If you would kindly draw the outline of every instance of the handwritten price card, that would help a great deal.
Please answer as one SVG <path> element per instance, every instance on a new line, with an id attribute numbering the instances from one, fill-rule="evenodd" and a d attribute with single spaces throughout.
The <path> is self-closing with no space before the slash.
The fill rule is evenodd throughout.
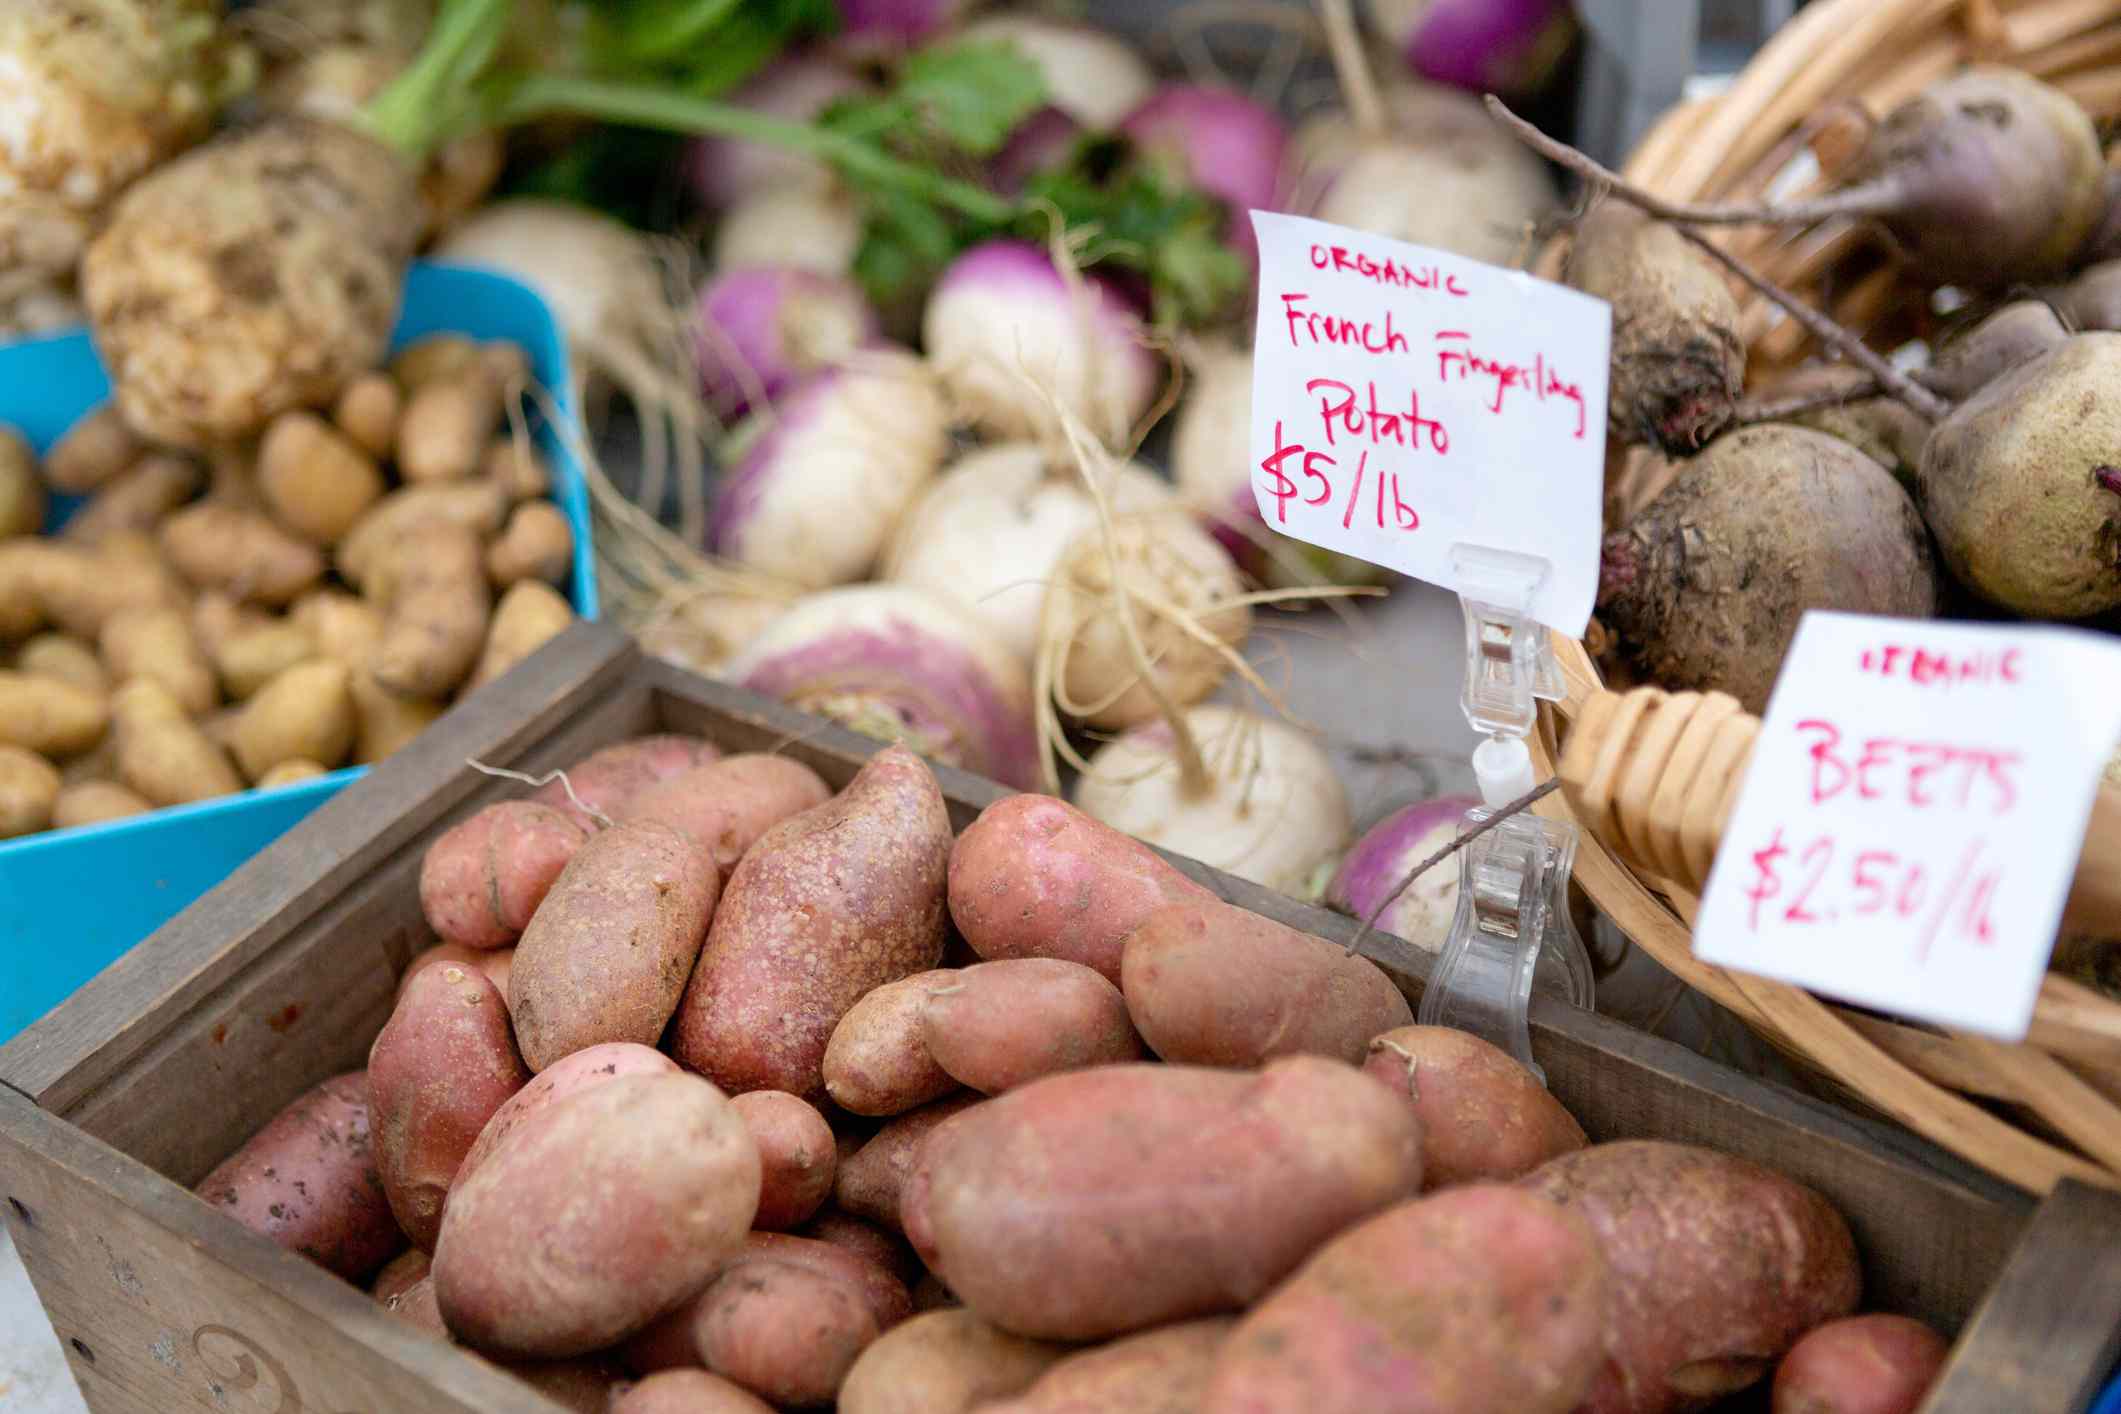
<path id="1" fill-rule="evenodd" d="M 1606 303 L 1529 275 L 1303 218 L 1253 211 L 1261 262 L 1251 441 L 1256 499 L 1267 526 L 1281 533 L 1458 590 L 1450 552 L 1461 543 L 1543 557 L 1551 568 L 1528 612 L 1546 626 L 1580 637 L 1589 622 L 1598 574 L 1610 318 Z"/>
<path id="2" fill-rule="evenodd" d="M 2077 630 L 1937 623 L 1815 612 L 1803 619 L 1772 697 L 1696 920 L 1694 951 L 1702 960 L 1790 982 L 1848 1001 L 2009 1040 L 2023 1038 L 2072 879 L 2101 770 L 2121 730 L 2121 642 Z"/>

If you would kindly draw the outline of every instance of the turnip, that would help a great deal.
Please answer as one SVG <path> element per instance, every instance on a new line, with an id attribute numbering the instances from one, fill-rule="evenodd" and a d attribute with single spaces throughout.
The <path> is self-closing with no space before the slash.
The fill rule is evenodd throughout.
<path id="1" fill-rule="evenodd" d="M 1052 434 L 1056 414 L 1039 390 L 1049 391 L 1060 408 L 1085 421 L 1108 446 L 1126 444 L 1161 384 L 1161 365 L 1144 343 L 1145 330 L 1138 312 L 1117 288 L 1093 275 L 1068 278 L 1039 245 L 1000 239 L 976 246 L 954 260 L 932 290 L 923 318 L 923 345 L 958 413 L 991 435 L 1007 439 Z"/>
<path id="2" fill-rule="evenodd" d="M 642 427 L 645 462 L 641 495 L 646 504 L 659 505 L 673 464 L 691 532 L 697 536 L 704 521 L 702 440 L 710 420 L 696 390 L 691 311 L 674 296 L 664 263 L 644 239 L 611 218 L 570 203 L 536 198 L 512 198 L 486 206 L 457 228 L 434 250 L 438 258 L 497 270 L 524 282 L 548 304 L 566 335 L 577 380 L 603 379 L 624 393 Z"/>
<path id="3" fill-rule="evenodd" d="M 1006 443 L 974 450 L 946 469 L 905 516 L 883 562 L 881 578 L 959 600 L 998 641 L 1029 663 L 1037 649 L 1046 582 L 1079 535 L 1097 525 L 1097 509 L 1072 466 L 1056 467 L 1046 451 L 1032 443 Z M 1110 481 L 1100 488 L 1117 516 L 1172 503 L 1171 489 L 1160 477 L 1135 462 L 1113 464 Z"/>
<path id="4" fill-rule="evenodd" d="M 1008 14 L 979 18 L 964 26 L 957 35 L 963 42 L 1007 42 L 1038 66 L 1050 104 L 1083 128 L 1105 131 L 1116 127 L 1149 96 L 1155 81 L 1147 64 L 1124 40 L 1087 25 L 1063 22 L 1030 15 Z"/>
<path id="5" fill-rule="evenodd" d="M 1040 682 L 1063 713 L 1094 727 L 1112 729 L 1142 724 L 1165 712 L 1164 702 L 1180 708 L 1208 697 L 1235 665 L 1236 649 L 1250 632 L 1251 612 L 1233 561 L 1184 511 L 1174 507 L 1124 517 L 1080 534 L 1053 572 L 1045 597 L 1036 667 Z"/>
<path id="6" fill-rule="evenodd" d="M 1837 438 L 1804 428 L 1768 423 L 1727 433 L 1701 452 L 1628 526 L 1605 539 L 1598 611 L 1627 656 L 1649 679 L 1671 689 L 1718 689 L 1736 696 L 1753 712 L 1760 713 L 1803 612 L 1816 609 L 1923 618 L 1937 611 L 1939 585 L 1927 534 L 1909 496 L 1880 464 Z"/>
<path id="7" fill-rule="evenodd" d="M 1209 342 L 1198 347 L 1189 359 L 1189 375 L 1177 413 L 1171 447 L 1171 466 L 1181 497 L 1239 565 L 1253 578 L 1273 586 L 1327 583 L 1353 585 L 1384 582 L 1390 573 L 1373 564 L 1275 533 L 1261 516 L 1251 482 L 1253 465 L 1250 450 L 1253 362 L 1250 352 L 1227 343 Z"/>
<path id="8" fill-rule="evenodd" d="M 1375 25 L 1412 71 L 1432 80 L 1479 93 L 1523 94 L 1538 89 L 1566 56 L 1577 29 L 1567 0 L 1369 0 L 1368 8 Z"/>
<path id="9" fill-rule="evenodd" d="M 773 401 L 800 377 L 836 363 L 881 336 L 875 313 L 854 282 L 787 266 L 756 266 L 726 271 L 709 282 L 699 294 L 698 358 L 704 396 L 718 413 L 732 418 L 756 403 Z"/>
<path id="10" fill-rule="evenodd" d="M 696 140 L 688 150 L 684 169 L 692 191 L 705 205 L 718 209 L 731 207 L 750 195 L 776 188 L 826 185 L 831 171 L 815 157 L 780 146 L 731 138 L 709 137 Z M 765 69 L 729 95 L 730 103 L 765 115 L 795 121 L 810 121 L 835 101 L 871 90 L 862 78 L 829 58 L 814 53 L 785 57 Z"/>
<path id="11" fill-rule="evenodd" d="M 2016 613 L 2058 618 L 2082 618 L 2121 606 L 2121 398 L 2121 333 L 2093 332 L 2080 335 L 1988 383 L 1937 425 L 1926 446 L 1919 480 L 1923 509 L 1945 563 L 1959 580 L 1989 600 Z"/>
<path id="12" fill-rule="evenodd" d="M 1468 812 L 1482 804 L 1476 797 L 1441 796 L 1401 807 L 1370 828 L 1345 855 L 1326 888 L 1323 901 L 1329 907 L 1366 921 L 1376 912 L 1376 926 L 1432 954 L 1440 953 L 1452 927 L 1457 903 L 1459 872 L 1450 862 L 1427 871 L 1386 904 L 1408 871 L 1455 839 Z"/>
<path id="13" fill-rule="evenodd" d="M 1471 96 L 1438 86 L 1407 83 L 1386 87 L 1377 96 L 1379 111 L 1369 123 L 1352 113 L 1326 113 L 1307 122 L 1293 138 L 1285 184 L 1290 209 L 1327 221 L 1496 263 L 1512 263 L 1526 244 L 1527 231 L 1555 205 L 1554 185 L 1539 161 L 1505 139 Z"/>
<path id="14" fill-rule="evenodd" d="M 904 585 L 860 585 L 811 595 L 768 625 L 726 665 L 729 680 L 880 739 L 903 741 L 924 755 L 1028 790 L 1037 777 L 1037 754 L 1026 668 L 957 604 Z"/>
<path id="15" fill-rule="evenodd" d="M 1188 709 L 1184 718 L 1207 770 L 1206 782 L 1189 786 L 1172 725 L 1161 720 L 1130 729 L 1096 751 L 1075 788 L 1075 804 L 1097 820 L 1152 843 L 1272 889 L 1301 897 L 1314 897 L 1352 828 L 1346 794 L 1329 757 L 1308 735 L 1285 723 L 1225 704 L 1205 704 Z"/>
<path id="16" fill-rule="evenodd" d="M 1674 203 L 1643 193 L 1563 144 L 1556 143 L 1489 101 L 1525 141 L 1588 179 L 1613 188 L 1656 217 L 1680 222 L 1806 224 L 1841 216 L 1875 221 L 1924 279 L 1984 289 L 2054 278 L 2068 268 L 2096 236 L 2106 211 L 2105 168 L 2091 118 L 2066 94 L 2016 69 L 1976 66 L 1942 79 L 1888 113 L 1841 176 L 1842 186 L 1819 197 L 1767 205 Z"/>
<path id="17" fill-rule="evenodd" d="M 866 576 L 907 508 L 941 467 L 949 447 L 949 419 L 941 391 L 923 362 L 903 352 L 874 349 L 796 383 L 718 491 L 708 529 L 708 549 L 733 562 L 803 587 L 821 588 Z"/>
<path id="18" fill-rule="evenodd" d="M 1020 195 L 1030 178 L 1063 164 L 1083 139 L 1085 130 L 1080 123 L 1056 107 L 1047 106 L 1018 126 L 1000 151 L 985 164 L 988 177 L 995 190 L 1012 195 Z"/>
<path id="19" fill-rule="evenodd" d="M 762 266 L 786 266 L 843 277 L 851 268 L 862 239 L 862 211 L 851 195 L 836 185 L 800 181 L 751 191 L 723 214 L 711 248 L 715 267 L 722 271 Z"/>
<path id="20" fill-rule="evenodd" d="M 221 0 L 14 0 L 0 8 L 0 305 L 71 269 L 109 203 L 133 180 L 205 136 L 220 103 L 250 80 L 254 57 L 225 30 Z"/>
<path id="21" fill-rule="evenodd" d="M 971 5 L 973 0 L 836 0 L 842 26 L 834 47 L 851 57 L 870 59 L 890 57 L 937 38 L 949 31 Z"/>
<path id="22" fill-rule="evenodd" d="M 1566 282 L 1612 305 L 1612 333 L 1609 432 L 1618 442 L 1651 444 L 1673 455 L 1691 455 L 1730 422 L 1744 385 L 1745 343 L 1738 331 L 1739 312 L 1726 279 L 1672 229 L 1624 203 L 1604 200 L 1576 228 L 1565 267 Z"/>
<path id="23" fill-rule="evenodd" d="M 1288 135 L 1279 115 L 1245 94 L 1214 85 L 1174 84 L 1161 87 L 1125 117 L 1119 129 L 1145 153 L 1171 163 L 1179 175 L 1229 207 L 1224 239 L 1249 260 L 1256 260 L 1256 239 L 1247 212 L 1252 209 L 1275 209 Z"/>

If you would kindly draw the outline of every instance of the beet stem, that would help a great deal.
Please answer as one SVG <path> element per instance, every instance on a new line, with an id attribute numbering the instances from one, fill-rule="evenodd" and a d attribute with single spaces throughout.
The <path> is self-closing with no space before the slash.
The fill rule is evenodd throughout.
<path id="1" fill-rule="evenodd" d="M 1639 187 L 1576 148 L 1552 138 L 1509 110 L 1495 95 L 1486 96 L 1489 111 L 1526 145 L 1588 182 L 1608 189 L 1659 220 L 1696 225 L 1765 224 L 1808 224 L 1837 217 L 1878 216 L 1896 209 L 1903 194 L 1897 182 L 1881 179 L 1846 187 L 1810 200 L 1766 204 L 1673 202 Z"/>

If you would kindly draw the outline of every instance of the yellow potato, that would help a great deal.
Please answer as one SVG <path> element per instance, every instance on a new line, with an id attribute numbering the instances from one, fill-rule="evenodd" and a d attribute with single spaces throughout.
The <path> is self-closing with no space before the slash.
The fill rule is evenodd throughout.
<path id="1" fill-rule="evenodd" d="M 189 614 L 173 606 L 123 611 L 106 620 L 99 638 L 99 649 L 113 679 L 121 682 L 136 677 L 152 678 L 167 687 L 189 716 L 198 716 L 219 704 L 219 691 L 215 673 L 192 633 Z"/>
<path id="2" fill-rule="evenodd" d="M 17 672 L 0 672 L 0 744 L 23 748 L 53 758 L 66 757 L 93 747 L 109 723 L 110 705 L 105 695 L 63 680 Z"/>
<path id="3" fill-rule="evenodd" d="M 517 505 L 499 537 L 486 550 L 486 564 L 489 576 L 502 589 L 524 580 L 538 580 L 554 584 L 561 582 L 573 564 L 574 541 L 570 524 L 559 508 L 547 500 L 532 500 Z"/>
<path id="4" fill-rule="evenodd" d="M 376 579 L 372 590 L 385 610 L 385 633 L 368 665 L 378 684 L 408 698 L 444 698 L 462 684 L 479 659 L 492 605 L 479 540 L 469 529 L 441 522 L 416 528 L 397 543 L 396 552 Z"/>
<path id="5" fill-rule="evenodd" d="M 96 744 L 88 750 L 68 758 L 61 765 L 62 780 L 66 786 L 112 781 L 116 774 L 116 732 L 107 729 Z"/>
<path id="6" fill-rule="evenodd" d="M 16 658 L 16 670 L 33 676 L 54 678 L 106 696 L 110 689 L 110 681 L 101 660 L 93 648 L 78 638 L 54 632 L 36 635 L 23 645 Z"/>
<path id="7" fill-rule="evenodd" d="M 232 597 L 218 590 L 200 592 L 192 603 L 191 624 L 194 637 L 211 658 L 217 659 L 226 643 L 235 636 L 271 625 L 279 621 L 266 612 L 239 603 Z"/>
<path id="8" fill-rule="evenodd" d="M 256 784 L 258 789 L 269 789 L 325 775 L 326 768 L 314 761 L 303 759 L 292 759 L 277 764 L 259 776 Z"/>
<path id="9" fill-rule="evenodd" d="M 546 496 L 551 486 L 550 472 L 536 446 L 525 439 L 519 441 L 511 435 L 497 438 L 486 451 L 482 474 L 502 488 L 511 500 L 522 501 Z"/>
<path id="10" fill-rule="evenodd" d="M 151 802 L 124 786 L 109 781 L 89 781 L 62 786 L 51 811 L 52 827 L 62 829 L 110 821 L 148 812 L 154 808 Z"/>
<path id="11" fill-rule="evenodd" d="M 387 373 L 372 372 L 358 377 L 347 384 L 334 405 L 333 420 L 354 444 L 374 458 L 386 458 L 393 448 L 403 401 L 396 384 Z"/>
<path id="12" fill-rule="evenodd" d="M 335 562 L 344 579 L 372 594 L 369 577 L 381 568 L 407 536 L 426 525 L 445 524 L 467 528 L 482 539 L 500 530 L 509 500 L 500 487 L 484 478 L 401 488 L 380 500 L 336 547 Z"/>
<path id="13" fill-rule="evenodd" d="M 52 824 L 54 806 L 61 789 L 61 774 L 39 754 L 14 746 L 0 745 L 0 838 L 8 838 L 44 830 Z"/>
<path id="14" fill-rule="evenodd" d="M 94 548 L 43 540 L 14 541 L 0 546 L 0 604 L 8 603 L 19 587 L 34 597 L 37 622 L 48 622 L 77 637 L 95 641 L 110 616 L 127 609 L 183 603 L 184 588 L 163 564 L 144 556 L 116 548 L 127 537 L 120 536 Z"/>
<path id="15" fill-rule="evenodd" d="M 243 601 L 272 606 L 285 605 L 315 584 L 323 575 L 326 563 L 317 548 L 286 533 L 262 513 L 210 502 L 189 507 L 173 515 L 162 525 L 161 542 L 165 552 L 185 578 L 200 589 L 220 589 Z"/>
<path id="16" fill-rule="evenodd" d="M 435 700 L 397 696 L 380 685 L 364 665 L 354 665 L 351 675 L 351 691 L 357 727 L 353 758 L 357 764 L 373 764 L 398 750 L 445 711 L 446 704 Z"/>
<path id="17" fill-rule="evenodd" d="M 91 544 L 121 532 L 152 532 L 168 514 L 197 494 L 201 481 L 199 467 L 184 457 L 164 453 L 149 453 L 102 487 L 65 525 L 60 533 L 67 540 Z"/>
<path id="18" fill-rule="evenodd" d="M 37 583 L 40 568 L 50 548 L 39 540 L 21 537 L 0 542 L 0 642 L 23 639 L 37 632 L 46 622 Z"/>
<path id="19" fill-rule="evenodd" d="M 473 690 L 498 677 L 575 623 L 575 615 L 567 600 L 546 585 L 535 580 L 523 580 L 509 589 L 495 609 L 486 644 L 466 690 Z"/>
<path id="20" fill-rule="evenodd" d="M 247 699 L 273 679 L 296 665 L 320 657 L 309 634 L 292 621 L 280 620 L 244 629 L 224 639 L 214 663 L 231 698 Z"/>
<path id="21" fill-rule="evenodd" d="M 223 751 L 189 718 L 168 690 L 150 679 L 134 679 L 121 685 L 111 702 L 111 714 L 116 737 L 116 769 L 120 781 L 156 805 L 175 805 L 235 793 L 243 788 L 243 781 Z"/>
<path id="22" fill-rule="evenodd" d="M 344 761 L 354 741 L 354 714 L 349 689 L 349 669 L 343 664 L 320 658 L 288 669 L 256 692 L 246 704 L 232 731 L 233 752 L 245 775 L 255 781 L 278 764 L 295 759 L 311 760 L 329 768 Z"/>
<path id="23" fill-rule="evenodd" d="M 255 447 L 232 446 L 209 450 L 210 478 L 205 499 L 216 504 L 247 511 L 265 513 L 269 509 L 259 481 Z"/>
<path id="24" fill-rule="evenodd" d="M 409 345 L 392 359 L 389 371 L 403 388 L 414 391 L 433 379 L 455 376 L 475 366 L 479 359 L 479 347 L 475 341 L 464 335 L 444 332 L 427 336 Z"/>
<path id="25" fill-rule="evenodd" d="M 398 426 L 395 446 L 397 471 L 411 484 L 469 477 L 479 466 L 501 412 L 497 390 L 482 367 L 459 375 L 430 381 L 411 393 Z"/>
<path id="26" fill-rule="evenodd" d="M 77 422 L 47 453 L 43 466 L 44 481 L 54 491 L 71 495 L 90 495 L 131 466 L 145 450 L 113 404 L 105 404 Z"/>
<path id="27" fill-rule="evenodd" d="M 365 665 L 382 636 L 382 617 L 374 606 L 361 598 L 334 590 L 318 590 L 300 599 L 290 612 L 291 621 L 308 635 L 321 656 L 352 665 Z"/>
<path id="28" fill-rule="evenodd" d="M 26 441 L 10 427 L 0 424 L 0 538 L 35 534 L 42 528 L 48 499 L 38 477 L 34 454 Z"/>
<path id="29" fill-rule="evenodd" d="M 267 430 L 259 454 L 258 483 L 268 509 L 280 524 L 319 546 L 335 544 L 385 492 L 385 482 L 373 458 L 356 443 L 310 412 L 297 411 L 281 414 Z"/>

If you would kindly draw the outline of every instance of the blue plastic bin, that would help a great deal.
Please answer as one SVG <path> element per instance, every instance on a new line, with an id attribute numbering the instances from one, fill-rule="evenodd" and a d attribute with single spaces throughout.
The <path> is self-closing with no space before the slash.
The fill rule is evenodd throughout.
<path id="1" fill-rule="evenodd" d="M 250 792 L 106 824 L 49 832 L 0 844 L 0 1044 L 11 1038 L 365 771 L 353 767 L 275 790 Z M 564 339 L 549 309 L 527 286 L 489 271 L 420 261 L 410 270 L 393 348 L 432 333 L 454 330 L 483 340 L 511 339 L 528 350 L 537 380 L 551 392 L 562 416 L 578 424 Z M 41 452 L 109 395 L 108 379 L 85 332 L 0 345 L 0 422 L 18 427 Z M 554 472 L 554 498 L 572 522 L 576 542 L 571 596 L 580 615 L 594 619 L 597 611 L 587 492 L 581 468 L 561 438 L 541 426 L 539 440 Z M 51 518 L 61 524 L 75 506 L 61 498 Z"/>

